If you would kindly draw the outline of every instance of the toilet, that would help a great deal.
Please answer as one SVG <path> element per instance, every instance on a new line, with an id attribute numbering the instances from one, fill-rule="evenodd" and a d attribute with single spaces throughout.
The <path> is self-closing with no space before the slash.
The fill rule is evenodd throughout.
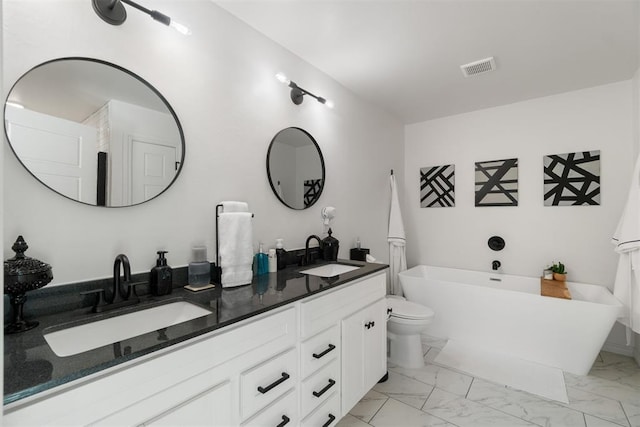
<path id="1" fill-rule="evenodd" d="M 388 311 L 387 330 L 387 334 L 389 342 L 388 355 L 388 361 L 403 368 L 419 368 L 424 366 L 423 354 L 421 340 L 421 333 L 433 319 L 434 313 L 432 309 L 413 302 L 408 301 L 402 297 L 390 295 L 386 297 Z"/>

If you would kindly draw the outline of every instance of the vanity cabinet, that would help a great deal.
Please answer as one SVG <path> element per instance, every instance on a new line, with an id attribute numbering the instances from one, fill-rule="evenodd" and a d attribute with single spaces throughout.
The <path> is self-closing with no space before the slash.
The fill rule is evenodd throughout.
<path id="1" fill-rule="evenodd" d="M 339 372 L 333 372 L 331 377 L 324 376 L 322 380 L 333 378 L 340 393 L 336 393 L 337 402 L 331 403 L 334 412 L 328 412 L 324 418 L 327 426 L 332 425 L 331 418 L 335 416 L 335 423 L 350 411 L 353 407 L 386 373 L 386 304 L 385 300 L 386 284 L 386 274 L 382 272 L 367 277 L 359 281 L 331 292 L 324 293 L 314 299 L 306 300 L 301 303 L 300 334 L 303 341 L 301 359 L 303 385 L 301 396 L 303 424 L 308 425 L 307 421 L 318 416 L 314 411 L 326 400 L 330 400 L 335 396 L 327 395 L 325 399 L 317 398 L 313 399 L 306 393 L 304 384 L 313 380 L 312 370 L 322 363 L 324 356 L 329 367 L 320 369 L 330 371 L 332 366 L 340 367 Z"/>
<path id="2" fill-rule="evenodd" d="M 383 375 L 386 369 L 386 305 L 384 301 L 386 276 L 382 271 L 272 310 L 146 356 L 141 357 L 85 378 L 83 382 L 60 387 L 45 395 L 35 396 L 5 407 L 3 426 L 75 425 L 216 426 L 334 426 Z"/>
<path id="3" fill-rule="evenodd" d="M 220 426 L 239 425 L 257 415 L 289 390 L 294 390 L 298 379 L 297 360 L 297 310 L 290 305 L 252 318 L 138 359 L 101 373 L 79 385 L 51 393 L 43 398 L 6 407 L 3 422 L 4 426 L 76 425 L 205 425 Z M 281 377 L 284 371 L 290 380 L 262 394 L 255 388 L 255 393 L 266 397 L 249 396 L 241 394 L 242 387 L 249 387 L 252 379 L 259 380 Z M 298 403 L 287 401 L 296 418 Z M 271 384 L 265 381 L 258 386 L 266 387 Z"/>
<path id="4" fill-rule="evenodd" d="M 386 304 L 385 300 L 380 300 L 355 313 L 342 321 L 342 377 L 343 381 L 342 400 L 343 407 L 351 409 L 386 373 L 386 353 L 384 349 L 386 345 Z"/>

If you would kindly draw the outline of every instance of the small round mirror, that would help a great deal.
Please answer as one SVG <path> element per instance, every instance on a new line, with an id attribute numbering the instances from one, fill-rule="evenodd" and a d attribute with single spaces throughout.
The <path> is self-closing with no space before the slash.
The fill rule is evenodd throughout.
<path id="1" fill-rule="evenodd" d="M 182 167 L 184 156 L 184 135 L 176 114 L 163 96 L 151 85 L 135 74 L 119 66 L 100 60 L 76 57 L 57 59 L 38 65 L 23 75 L 14 85 L 8 95 L 4 110 L 5 130 L 11 148 L 22 165 L 37 179 L 52 190 L 72 200 L 91 205 L 114 207 L 130 206 L 145 202 L 161 194 L 174 182 Z"/>
<path id="2" fill-rule="evenodd" d="M 319 198 L 323 190 L 325 178 L 325 171 L 324 160 L 320 149 L 314 138 L 302 128 L 290 127 L 279 131 L 272 140 L 267 155 L 267 172 L 272 190 L 278 199 L 289 208 L 300 210 L 312 206 Z"/>

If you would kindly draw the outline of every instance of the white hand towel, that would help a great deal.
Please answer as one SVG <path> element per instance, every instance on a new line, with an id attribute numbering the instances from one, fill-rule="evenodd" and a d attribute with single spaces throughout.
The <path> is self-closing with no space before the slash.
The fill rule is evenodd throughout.
<path id="1" fill-rule="evenodd" d="M 405 238 L 405 233 L 396 185 L 395 177 L 391 174 L 390 178 L 391 192 L 391 200 L 388 231 L 388 242 L 399 241 L 404 244 Z"/>
<path id="2" fill-rule="evenodd" d="M 219 214 L 218 225 L 220 266 L 222 270 L 221 282 L 223 286 L 237 286 L 251 283 L 252 277 L 253 249 L 253 242 L 251 218 L 251 213 L 247 212 L 236 212 L 224 213 Z"/>
<path id="3" fill-rule="evenodd" d="M 640 334 L 640 210 L 640 157 L 636 163 L 632 177 L 632 181 L 626 204 L 616 230 L 612 239 L 616 251 L 620 256 L 614 287 L 614 294 L 622 303 L 625 307 L 625 313 L 619 321 L 627 327 L 627 345 L 631 340 L 631 330 Z"/>
<path id="4" fill-rule="evenodd" d="M 222 207 L 223 207 L 222 212 L 226 213 L 237 212 L 247 212 L 249 211 L 248 207 L 248 203 L 244 202 L 232 201 L 223 201 L 222 203 L 221 201 Z"/>
<path id="5" fill-rule="evenodd" d="M 388 231 L 389 255 L 389 263 L 390 267 L 389 274 L 389 284 L 388 293 L 394 295 L 401 295 L 403 294 L 398 274 L 407 269 L 405 247 L 406 243 L 404 227 L 401 213 L 396 183 L 394 174 L 390 176 L 391 196 Z"/>

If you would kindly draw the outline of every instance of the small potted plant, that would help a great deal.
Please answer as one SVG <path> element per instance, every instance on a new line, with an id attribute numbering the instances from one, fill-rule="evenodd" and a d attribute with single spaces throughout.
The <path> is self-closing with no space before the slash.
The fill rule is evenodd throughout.
<path id="1" fill-rule="evenodd" d="M 553 279 L 557 281 L 565 281 L 567 273 L 565 269 L 565 265 L 561 262 L 557 262 L 559 263 L 554 263 L 550 268 L 553 273 Z"/>

